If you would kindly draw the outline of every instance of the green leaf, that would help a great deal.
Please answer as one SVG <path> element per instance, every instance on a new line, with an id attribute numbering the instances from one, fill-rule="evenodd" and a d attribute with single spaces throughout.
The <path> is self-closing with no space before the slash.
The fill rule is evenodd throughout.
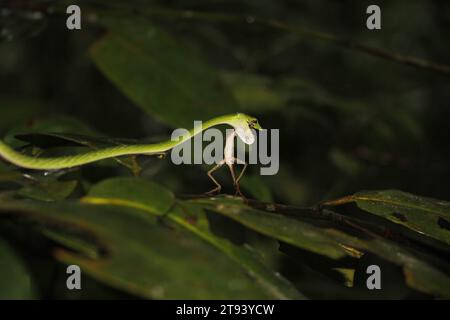
<path id="1" fill-rule="evenodd" d="M 3 134 L 12 127 L 17 125 L 20 123 L 28 122 L 30 125 L 33 121 L 32 119 L 42 112 L 42 106 L 39 102 L 38 104 L 35 99 L 31 100 L 25 100 L 22 98 L 4 97 L 0 97 L 2 106 L 4 106 L 2 109 L 2 114 L 0 118 L 0 134 L 4 135 Z"/>
<path id="2" fill-rule="evenodd" d="M 216 116 L 239 111 L 235 101 L 220 80 L 215 71 L 202 61 L 193 50 L 183 45 L 164 31 L 145 21 L 136 18 L 130 19 L 121 19 L 117 18 L 111 22 L 105 19 L 100 19 L 110 29 L 110 33 L 96 43 L 91 50 L 91 56 L 98 67 L 124 94 L 145 111 L 168 125 L 179 127 L 189 128 L 193 126 L 193 120 L 206 120 Z"/>
<path id="3" fill-rule="evenodd" d="M 366 247 L 366 250 L 402 267 L 406 283 L 411 287 L 423 292 L 439 297 L 450 298 L 450 276 L 426 261 L 423 254 L 414 255 L 412 250 L 408 250 L 392 242 L 381 239 L 377 239 L 364 244 L 364 241 L 358 240 L 360 248 Z"/>
<path id="4" fill-rule="evenodd" d="M 257 210 L 245 205 L 238 199 L 218 197 L 219 198 L 191 200 L 192 202 L 203 205 L 206 208 L 224 215 L 244 225 L 249 228 L 268 236 L 278 239 L 298 247 L 335 259 L 346 256 L 346 250 L 336 241 L 335 237 L 344 235 L 335 230 L 334 231 L 316 227 L 313 225 L 279 214 L 266 212 L 261 210 Z"/>
<path id="5" fill-rule="evenodd" d="M 383 191 L 367 191 L 359 192 L 352 196 L 351 200 L 357 203 L 358 207 L 373 214 L 383 217 L 391 221 L 405 226 L 417 232 L 441 241 L 450 245 L 450 204 L 449 202 L 418 196 L 408 193 L 396 190 L 385 190 Z"/>
<path id="6" fill-rule="evenodd" d="M 93 186 L 89 191 L 88 198 L 90 203 L 102 204 L 102 203 L 132 207 L 139 209 L 142 209 L 156 215 L 165 215 L 173 205 L 175 200 L 173 194 L 169 191 L 156 183 L 140 178 L 122 178 L 118 177 L 105 180 Z"/>
<path id="7" fill-rule="evenodd" d="M 251 246 L 247 245 L 242 247 L 235 245 L 224 239 L 217 237 L 209 230 L 207 218 L 202 208 L 184 202 L 174 209 L 174 211 L 168 216 L 173 220 L 199 236 L 219 249 L 225 254 L 246 270 L 255 281 L 259 285 L 273 298 L 280 299 L 298 299 L 305 298 L 295 287 L 282 276 L 262 263 L 262 258 Z M 193 216 L 195 222 L 192 221 Z M 181 206 L 183 207 L 180 211 Z"/>
<path id="8" fill-rule="evenodd" d="M 26 203 L 0 202 L 0 213 L 8 212 L 43 224 L 49 229 L 58 231 L 60 235 L 70 231 L 72 238 L 76 229 L 80 237 L 89 237 L 99 243 L 102 258 L 94 259 L 60 249 L 55 251 L 56 258 L 68 264 L 78 264 L 83 272 L 108 285 L 145 298 L 174 299 L 266 299 L 272 297 L 256 283 L 236 264 L 225 255 L 196 236 L 182 228 L 166 226 L 157 221 L 155 217 L 148 214 L 144 216 L 140 210 L 123 206 L 82 204 L 74 202 L 47 203 L 30 201 Z M 65 241 L 64 245 L 69 245 L 71 241 Z M 60 240 L 56 236 L 55 241 Z"/>
<path id="9" fill-rule="evenodd" d="M 12 167 L 8 167 L 0 163 L 0 183 L 12 183 L 18 186 L 17 187 L 9 190 L 15 194 L 26 198 L 44 201 L 57 201 L 65 199 L 72 194 L 77 186 L 78 182 L 74 180 L 68 181 L 59 181 L 54 178 L 56 177 L 49 176 L 47 177 L 40 174 L 31 173 L 23 173 Z"/>
<path id="10" fill-rule="evenodd" d="M 165 201 L 167 207 L 158 206 L 161 199 L 168 199 L 167 191 L 161 187 L 153 183 L 143 179 L 135 178 L 113 178 L 99 183 L 91 189 L 88 196 L 82 200 L 87 203 L 130 207 L 136 208 L 155 215 L 166 213 L 163 217 L 167 218 L 208 242 L 220 250 L 233 260 L 251 275 L 261 287 L 265 289 L 269 295 L 275 298 L 300 298 L 302 297 L 292 285 L 282 277 L 262 264 L 260 260 L 250 247 L 239 247 L 223 239 L 217 237 L 210 232 L 207 219 L 202 209 L 183 201 L 178 201 L 174 207 L 169 206 L 173 202 Z M 159 210 L 155 210 L 155 207 L 159 207 Z M 172 211 L 167 212 L 168 208 Z"/>
<path id="11" fill-rule="evenodd" d="M 30 183 L 18 191 L 18 195 L 28 198 L 36 200 L 45 201 L 59 201 L 67 198 L 75 189 L 78 183 L 74 180 L 70 181 L 38 181 L 35 183 Z"/>
<path id="12" fill-rule="evenodd" d="M 361 172 L 362 165 L 353 157 L 347 153 L 340 149 L 336 148 L 332 148 L 329 153 L 330 160 L 337 168 L 346 174 L 350 176 L 355 176 Z"/>
<path id="13" fill-rule="evenodd" d="M 30 273 L 28 271 L 21 258 L 16 254 L 14 250 L 7 242 L 0 238 L 0 300 L 11 299 L 30 299 L 34 298 L 34 290 L 31 281 Z"/>
<path id="14" fill-rule="evenodd" d="M 258 112 L 269 110 L 278 110 L 283 106 L 284 102 L 282 98 L 271 88 L 271 82 L 270 78 L 265 77 L 254 74 L 231 72 L 225 72 L 220 75 L 224 81 L 229 87 L 232 93 L 235 98 L 246 112 Z"/>
<path id="15" fill-rule="evenodd" d="M 61 133 L 36 132 L 32 133 L 16 134 L 16 139 L 30 143 L 41 148 L 75 146 L 84 146 L 92 148 L 110 147 L 125 144 L 132 144 L 143 143 L 140 141 L 129 139 L 120 139 L 101 136 L 96 136 L 71 133 Z"/>
<path id="16" fill-rule="evenodd" d="M 95 131 L 88 127 L 88 126 L 78 119 L 70 116 L 62 115 L 52 115 L 54 116 L 37 117 L 28 123 L 15 127 L 9 131 L 5 139 L 8 143 L 16 143 L 15 139 L 14 139 L 17 134 L 27 134 L 42 132 L 55 132 L 62 133 L 64 132 L 91 135 L 95 133 Z"/>

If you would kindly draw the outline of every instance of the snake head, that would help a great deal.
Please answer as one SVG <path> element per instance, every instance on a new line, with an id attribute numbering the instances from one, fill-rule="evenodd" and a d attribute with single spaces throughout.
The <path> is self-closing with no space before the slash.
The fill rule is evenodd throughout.
<path id="1" fill-rule="evenodd" d="M 247 118 L 247 122 L 249 126 L 251 129 L 262 130 L 262 128 L 259 123 L 257 119 L 253 117 L 252 117 L 248 119 Z"/>
<path id="2" fill-rule="evenodd" d="M 262 128 L 259 124 L 257 119 L 253 117 L 243 114 L 238 114 L 236 119 L 237 121 L 235 126 L 234 126 L 236 133 L 243 142 L 247 144 L 253 144 L 255 140 L 255 137 L 251 129 L 262 130 Z"/>

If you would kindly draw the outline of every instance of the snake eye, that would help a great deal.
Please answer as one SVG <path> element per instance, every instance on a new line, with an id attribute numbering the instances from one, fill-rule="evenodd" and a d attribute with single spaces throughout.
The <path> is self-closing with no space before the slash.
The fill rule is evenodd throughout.
<path id="1" fill-rule="evenodd" d="M 247 124 L 251 130 L 252 129 L 261 130 L 262 128 L 259 124 L 258 120 L 255 118 L 251 118 L 247 119 Z"/>

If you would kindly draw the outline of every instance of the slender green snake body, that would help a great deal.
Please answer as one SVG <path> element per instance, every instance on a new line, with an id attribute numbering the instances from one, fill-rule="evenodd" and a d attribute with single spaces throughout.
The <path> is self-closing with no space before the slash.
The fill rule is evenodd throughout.
<path id="1" fill-rule="evenodd" d="M 258 130 L 262 129 L 255 118 L 241 113 L 221 116 L 203 122 L 202 127 L 196 127 L 192 129 L 186 134 L 182 136 L 177 140 L 167 140 L 159 143 L 149 144 L 123 145 L 94 150 L 75 155 L 56 157 L 34 157 L 18 152 L 0 140 L 0 157 L 19 167 L 37 170 L 54 170 L 70 168 L 80 166 L 101 160 L 128 155 L 135 155 L 144 154 L 148 155 L 162 153 L 167 151 L 179 145 L 204 130 L 217 125 L 224 124 L 232 126 L 238 135 L 245 143 L 250 144 L 255 140 L 251 130 L 253 128 Z"/>

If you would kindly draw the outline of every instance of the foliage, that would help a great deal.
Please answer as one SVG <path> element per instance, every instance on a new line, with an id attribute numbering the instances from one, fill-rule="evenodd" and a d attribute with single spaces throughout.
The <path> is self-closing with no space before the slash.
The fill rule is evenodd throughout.
<path id="1" fill-rule="evenodd" d="M 14 8 L 9 29 L 11 40 L 0 43 L 1 87 L 0 132 L 4 141 L 33 156 L 66 154 L 137 141 L 162 141 L 174 127 L 191 128 L 192 121 L 240 111 L 256 115 L 265 128 L 281 128 L 281 168 L 276 176 L 260 176 L 257 167 L 250 167 L 241 184 L 249 200 L 223 194 L 212 198 L 200 195 L 211 187 L 205 172 L 206 167 L 170 164 L 170 159 L 143 156 L 106 160 L 79 168 L 54 172 L 29 172 L 0 161 L 0 299 L 58 298 L 243 299 L 368 298 L 450 298 L 450 203 L 436 198 L 448 199 L 450 147 L 440 136 L 447 130 L 448 77 L 426 69 L 415 69 L 401 63 L 385 61 L 357 51 L 346 51 L 316 34 L 297 27 L 299 17 L 310 24 L 352 35 L 354 42 L 369 38 L 374 45 L 404 51 L 413 43 L 396 42 L 395 36 L 374 36 L 348 22 L 318 16 L 312 5 L 333 6 L 326 1 L 307 1 L 296 5 L 283 1 L 262 4 L 218 1 L 213 11 L 206 1 L 196 0 L 188 7 L 180 1 L 163 2 L 75 1 L 83 8 L 83 31 L 69 32 L 65 29 L 65 2 L 44 2 L 35 8 Z M 436 51 L 448 52 L 448 43 L 438 42 L 436 36 L 420 43 L 424 31 L 409 23 L 402 30 L 415 39 L 413 51 L 446 62 Z M 446 19 L 424 10 L 432 4 L 420 0 L 403 19 L 427 21 L 427 33 L 437 29 Z M 27 10 L 38 11 L 44 7 L 53 13 L 41 18 L 47 25 L 34 34 L 12 23 L 24 18 Z M 78 292 L 65 289 L 66 265 L 79 264 L 83 273 L 83 290 Z M 381 265 L 383 291 L 366 289 L 367 265 Z M 272 26 L 258 16 L 280 16 L 287 26 Z M 347 5 L 351 13 L 364 12 L 364 3 Z M 219 176 L 229 194 L 233 191 L 224 170 Z M 399 28 L 397 17 L 386 16 L 384 23 Z M 394 3 L 385 3 L 386 11 L 404 12 Z M 256 15 L 249 18 L 232 12 L 248 12 Z M 347 13 L 336 9 L 336 16 L 345 17 Z"/>

